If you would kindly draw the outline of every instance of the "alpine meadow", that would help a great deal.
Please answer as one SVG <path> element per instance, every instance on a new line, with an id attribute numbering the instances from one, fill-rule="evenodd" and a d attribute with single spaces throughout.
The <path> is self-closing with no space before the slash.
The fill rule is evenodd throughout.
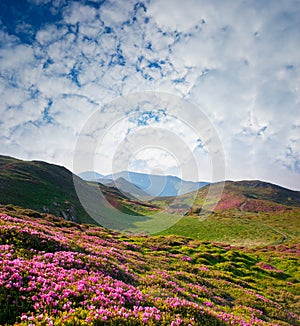
<path id="1" fill-rule="evenodd" d="M 144 326 L 300 326 L 300 21 L 300 0 L 0 0 L 0 326 Z"/>

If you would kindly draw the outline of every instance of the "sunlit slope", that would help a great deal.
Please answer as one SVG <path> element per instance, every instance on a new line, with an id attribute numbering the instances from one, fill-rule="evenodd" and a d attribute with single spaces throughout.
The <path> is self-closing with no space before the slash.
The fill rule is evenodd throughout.
<path id="1" fill-rule="evenodd" d="M 162 234 L 176 234 L 188 236 L 198 239 L 205 240 L 210 240 L 243 245 L 252 246 L 263 244 L 282 243 L 292 239 L 298 239 L 300 234 L 300 196 L 299 192 L 283 188 L 272 184 L 259 181 L 240 181 L 236 182 L 225 182 L 225 186 L 220 200 L 211 214 L 201 208 L 208 193 L 208 187 L 199 190 L 194 202 L 192 206 L 181 220 Z M 166 199 L 161 205 L 171 205 L 171 199 Z M 182 203 L 186 200 L 185 196 L 181 196 Z"/>

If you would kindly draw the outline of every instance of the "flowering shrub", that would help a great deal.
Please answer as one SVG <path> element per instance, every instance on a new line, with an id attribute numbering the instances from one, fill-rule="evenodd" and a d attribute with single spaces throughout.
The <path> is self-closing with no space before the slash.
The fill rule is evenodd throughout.
<path id="1" fill-rule="evenodd" d="M 276 296 L 272 297 L 263 293 L 260 279 L 255 284 L 255 276 L 264 274 L 266 270 L 278 271 L 276 267 L 253 258 L 250 253 L 240 253 L 235 249 L 194 241 L 181 237 L 129 237 L 97 227 L 79 225 L 52 217 L 32 219 L 26 215 L 12 216 L 0 212 L 0 324 L 13 325 L 179 325 L 299 325 L 299 316 L 289 308 L 295 305 L 293 298 L 293 290 L 285 294 L 291 298 L 289 302 L 276 302 Z M 284 284 L 272 274 L 267 274 L 269 285 L 274 284 L 281 291 L 287 291 Z M 248 272 L 234 273 L 229 269 L 219 269 L 217 264 L 226 264 Z M 254 280 L 249 283 L 238 275 L 254 276 Z M 205 255 L 207 264 L 203 264 L 196 259 L 201 255 Z M 288 285 L 292 288 L 294 283 L 291 279 Z"/>

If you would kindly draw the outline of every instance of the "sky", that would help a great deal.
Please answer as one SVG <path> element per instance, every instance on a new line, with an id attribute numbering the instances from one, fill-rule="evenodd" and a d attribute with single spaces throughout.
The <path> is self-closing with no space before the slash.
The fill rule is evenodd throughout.
<path id="1" fill-rule="evenodd" d="M 62 165 L 75 172 L 74 159 L 78 141 L 89 125 L 89 135 L 96 145 L 93 156 L 95 171 L 104 174 L 123 168 L 143 172 L 182 175 L 181 163 L 190 155 L 197 164 L 198 174 L 192 169 L 186 169 L 184 177 L 190 180 L 210 181 L 218 159 L 213 152 L 211 135 L 221 143 L 220 160 L 225 159 L 225 179 L 260 179 L 300 191 L 300 0 L 174 0 L 170 1 L 148 0 L 143 1 L 55 0 L 0 0 L 0 153 L 27 160 L 41 160 Z M 140 102 L 141 95 L 131 98 L 131 94 L 146 94 L 158 94 L 158 103 Z M 162 93 L 182 106 L 175 109 L 164 101 L 165 97 Z M 202 114 L 202 123 L 195 127 L 194 123 L 198 118 L 195 108 Z M 185 150 L 176 151 L 178 146 Z M 130 150 L 131 155 L 123 156 Z"/>

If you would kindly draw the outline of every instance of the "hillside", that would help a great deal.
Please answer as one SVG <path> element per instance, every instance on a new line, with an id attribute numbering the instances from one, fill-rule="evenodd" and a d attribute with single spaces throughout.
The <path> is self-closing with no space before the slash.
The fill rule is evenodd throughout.
<path id="1" fill-rule="evenodd" d="M 62 166 L 47 163 L 38 161 L 24 161 L 5 156 L 0 156 L 0 204 L 4 205 L 11 204 L 36 210 L 42 213 L 45 212 L 51 213 L 69 220 L 84 223 L 108 225 L 113 228 L 121 228 L 128 222 L 123 220 L 118 216 L 118 212 L 126 213 L 130 216 L 142 216 L 146 209 L 155 209 L 155 206 L 129 199 L 117 189 L 91 183 L 87 183 Z M 90 211 L 86 212 L 78 198 L 74 185 L 74 179 L 80 192 L 81 200 L 89 206 Z M 104 194 L 106 198 L 118 210 L 112 210 L 110 206 L 105 203 L 103 196 L 101 197 L 99 190 Z M 111 223 L 107 220 L 107 216 L 111 217 Z"/>
<path id="2" fill-rule="evenodd" d="M 300 325 L 300 308 L 297 294 L 299 289 L 299 243 L 291 243 L 269 247 L 258 247 L 252 250 L 197 241 L 173 235 L 165 237 L 127 236 L 98 227 L 78 224 L 45 214 L 40 218 L 29 218 L 24 210 L 11 206 L 0 208 L 0 324 L 13 325 L 176 325 L 207 325 L 255 325 L 259 326 L 276 325 L 282 326 L 293 325 Z"/>
<path id="3" fill-rule="evenodd" d="M 256 180 L 249 180 L 247 181 L 226 181 L 224 184 L 224 188 L 220 200 L 214 209 L 215 212 L 221 212 L 231 210 L 236 210 L 248 212 L 272 212 L 288 210 L 292 207 L 300 207 L 300 192 L 288 189 L 269 183 Z M 200 213 L 201 209 L 209 190 L 209 186 L 206 186 L 198 191 L 197 196 L 189 213 L 191 215 Z M 217 183 L 211 185 L 212 189 L 220 185 Z M 183 203 L 187 195 L 182 195 Z"/>
<path id="4" fill-rule="evenodd" d="M 215 241 L 240 245 L 251 247 L 259 245 L 266 245 L 282 243 L 290 239 L 300 239 L 300 192 L 290 190 L 279 186 L 264 182 L 258 181 L 226 181 L 223 192 L 220 200 L 211 214 L 201 209 L 208 192 L 208 186 L 199 190 L 192 206 L 187 212 L 185 216 L 168 229 L 160 232 L 163 235 L 174 234 L 191 237 L 201 240 Z M 154 203 L 163 207 L 169 205 L 172 209 L 172 198 L 161 201 L 154 200 Z M 187 194 L 177 198 L 178 206 L 182 203 L 183 208 L 186 201 Z M 219 185 L 217 183 L 211 186 L 214 187 Z"/>
<path id="5" fill-rule="evenodd" d="M 28 162 L 5 156 L 0 156 L 0 204 L 13 204 L 38 210 L 40 212 L 50 212 L 66 219 L 82 222 L 95 223 L 83 209 L 77 197 L 73 183 L 73 174 L 64 167 L 37 161 L 32 161 Z"/>

